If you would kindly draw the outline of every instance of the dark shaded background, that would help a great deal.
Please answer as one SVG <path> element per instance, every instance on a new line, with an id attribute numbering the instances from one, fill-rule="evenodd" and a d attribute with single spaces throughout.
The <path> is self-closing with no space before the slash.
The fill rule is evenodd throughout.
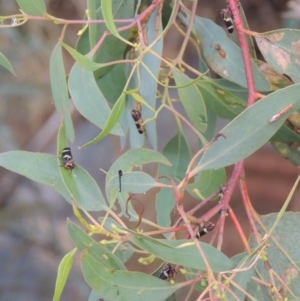
<path id="1" fill-rule="evenodd" d="M 73 248 L 65 229 L 66 217 L 74 218 L 70 205 L 49 188 L 35 183 L 1 168 L 0 173 L 0 301 L 41 301 L 52 300 L 57 267 L 63 255 Z M 0 30 L 0 50 L 11 62 L 15 70 L 17 78 L 0 67 L 0 152 L 17 149 L 56 154 L 56 137 L 59 121 L 52 100 L 49 76 L 49 59 L 62 27 L 48 22 L 36 22 L 32 21 L 19 28 Z M 257 211 L 261 214 L 278 211 L 283 203 L 298 175 L 298 169 L 275 153 L 268 144 L 244 161 L 250 196 Z M 73 146 L 73 154 L 77 162 L 89 171 L 103 188 L 104 177 L 99 168 L 108 169 L 111 164 L 121 153 L 118 139 L 110 136 L 100 143 L 81 152 L 76 148 L 98 134 L 98 129 L 74 112 L 73 117 L 76 128 L 76 140 Z M 283 27 L 282 12 L 286 10 L 286 0 L 241 0 L 251 29 L 260 32 L 274 30 Z M 84 0 L 46 0 L 49 13 L 61 18 L 72 19 L 82 19 L 86 8 Z M 87 300 L 90 289 L 85 285 L 79 269 L 78 259 L 73 269 L 65 291 L 61 300 Z M 225 1 L 200 0 L 198 14 L 222 24 L 219 12 L 225 5 Z M 224 241 L 224 252 L 230 256 L 244 250 L 232 226 L 228 221 Z M 167 115 L 159 119 L 160 137 L 159 151 L 165 146 L 162 141 L 167 141 L 175 132 L 172 116 Z M 180 38 L 173 32 L 166 39 L 165 51 L 170 58 L 182 44 Z M 248 233 L 247 222 L 238 191 L 235 192 L 231 204 Z M 18 13 L 18 8 L 14 1 L 0 0 L 0 16 Z M 69 26 L 65 41 L 73 46 L 77 38 L 76 34 L 80 27 Z M 299 210 L 299 189 L 293 199 L 290 210 Z M 153 194 L 148 194 L 146 198 L 148 215 L 154 214 L 151 210 Z M 197 63 L 191 48 L 187 53 L 188 61 Z M 66 56 L 66 69 L 70 70 L 73 62 Z M 194 206 L 195 200 L 186 200 L 186 208 Z M 293 20 L 285 20 L 289 26 L 298 26 Z M 232 168 L 228 168 L 229 176 Z M 131 264 L 136 264 L 132 259 Z M 151 169 L 145 170 L 151 173 Z"/>

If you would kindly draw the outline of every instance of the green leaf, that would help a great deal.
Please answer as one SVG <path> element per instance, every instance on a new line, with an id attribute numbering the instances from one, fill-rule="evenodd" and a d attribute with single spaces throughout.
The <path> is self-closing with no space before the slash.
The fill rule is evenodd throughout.
<path id="1" fill-rule="evenodd" d="M 101 300 L 101 298 L 103 299 L 102 295 L 98 294 L 96 291 L 92 290 L 89 297 L 88 301 L 93 301 L 97 300 L 97 301 Z"/>
<path id="2" fill-rule="evenodd" d="M 163 260 L 171 263 L 193 268 L 200 270 L 208 270 L 198 250 L 191 240 L 175 240 L 159 239 L 155 239 L 145 236 L 141 234 L 137 234 L 130 237 L 130 241 L 138 247 Z M 200 242 L 200 245 L 205 256 L 213 272 L 227 271 L 233 268 L 233 262 L 227 257 L 222 253 L 212 246 L 208 244 Z"/>
<path id="3" fill-rule="evenodd" d="M 112 1 L 102 0 L 101 1 L 101 6 L 103 17 L 105 21 L 107 27 L 112 34 L 118 38 L 122 38 L 119 33 L 115 25 L 114 21 L 113 8 Z"/>
<path id="4" fill-rule="evenodd" d="M 138 272 L 132 272 L 120 270 L 112 272 L 106 268 L 99 262 L 90 256 L 88 252 L 84 252 L 82 255 L 82 268 L 85 279 L 90 286 L 105 299 L 117 301 L 131 300 L 138 301 L 163 301 L 170 295 L 183 286 L 182 284 L 171 284 L 167 281 L 164 281 L 152 276 Z"/>
<path id="5" fill-rule="evenodd" d="M 237 296 L 239 300 L 244 300 L 245 298 L 245 294 L 241 289 L 247 291 L 247 286 L 251 279 L 255 270 L 254 266 L 250 267 L 253 260 L 253 258 L 247 258 L 248 254 L 246 253 L 240 253 L 233 258 L 231 259 L 235 262 L 239 261 L 245 265 L 241 266 L 239 265 L 238 264 L 237 269 L 248 268 L 244 271 L 242 271 L 235 273 L 234 277 L 230 277 L 230 283 L 229 287 L 231 291 L 235 294 L 235 296 L 229 291 L 226 290 L 225 294 L 226 298 L 225 300 L 231 301 L 235 301 Z M 244 262 L 245 257 L 246 258 L 246 262 L 244 263 Z M 235 286 L 238 285 L 238 287 Z"/>
<path id="6" fill-rule="evenodd" d="M 107 268 L 115 270 L 119 270 L 123 269 L 126 270 L 126 268 L 123 264 L 115 255 L 110 252 L 104 247 L 97 242 L 86 233 L 79 227 L 74 223 L 68 220 L 67 225 L 68 232 L 75 246 L 81 251 L 87 250 L 92 257 L 100 263 Z"/>
<path id="7" fill-rule="evenodd" d="M 111 177 L 118 175 L 118 170 L 123 170 L 123 172 L 127 172 L 131 171 L 134 166 L 139 166 L 150 163 L 161 163 L 166 165 L 171 166 L 171 164 L 169 160 L 159 152 L 149 149 L 143 148 L 138 149 L 130 149 L 124 154 L 118 157 L 116 161 L 112 164 L 108 172 L 109 177 L 106 178 L 106 186 Z"/>
<path id="8" fill-rule="evenodd" d="M 83 168 L 76 164 L 75 168 L 71 171 L 63 167 L 59 169 L 61 177 L 73 200 L 76 207 L 89 211 L 95 211 L 106 210 L 107 206 L 105 200 L 99 187 L 93 177 Z M 58 135 L 58 143 L 57 150 L 58 156 L 56 164 L 58 165 L 62 165 L 61 155 L 64 148 L 68 145 L 67 140 L 65 135 L 65 131 L 63 126 L 61 126 Z"/>
<path id="9" fill-rule="evenodd" d="M 244 65 L 240 48 L 237 45 L 227 38 L 226 34 L 222 28 L 210 20 L 196 16 L 194 20 L 194 24 L 193 26 L 196 33 L 200 40 L 204 58 L 208 64 L 217 74 L 226 79 L 236 83 L 244 87 L 247 87 Z M 261 73 L 258 67 L 252 62 L 252 70 L 255 82 L 255 86 L 258 91 L 270 91 L 271 87 L 265 76 Z M 184 11 L 186 13 L 180 12 L 179 16 L 181 20 L 187 27 L 190 21 L 190 15 Z M 224 52 L 221 56 L 219 48 Z"/>
<path id="10" fill-rule="evenodd" d="M 284 296 L 290 300 L 296 300 L 299 295 L 300 297 L 300 258 L 299 247 L 298 242 L 300 238 L 300 232 L 294 230 L 300 228 L 300 214 L 295 212 L 285 212 L 275 229 L 272 233 L 272 237 L 277 240 L 278 246 L 270 239 L 266 242 L 269 246 L 266 249 L 268 260 L 273 270 L 284 280 L 285 284 L 289 287 L 296 297 L 292 296 L 284 287 L 283 292 Z M 277 213 L 274 213 L 263 216 L 259 216 L 265 227 L 268 231 L 272 228 L 278 217 Z M 270 283 L 269 272 L 261 261 L 256 264 L 256 269 L 260 279 Z M 257 245 L 253 237 L 250 238 L 250 246 L 253 250 Z M 257 224 L 259 234 L 263 237 L 267 233 Z M 257 295 L 257 289 L 258 285 L 256 282 L 256 288 L 252 291 L 255 298 Z"/>
<path id="11" fill-rule="evenodd" d="M 273 147 L 280 155 L 286 159 L 287 159 L 293 164 L 297 166 L 299 166 L 300 164 L 299 148 L 299 144 L 293 144 L 291 145 L 287 143 L 284 143 L 276 141 L 275 141 L 271 143 Z"/>
<path id="12" fill-rule="evenodd" d="M 65 255 L 60 263 L 58 268 L 58 272 L 56 280 L 55 290 L 54 294 L 53 301 L 59 301 L 64 287 L 67 279 L 69 275 L 70 270 L 73 264 L 74 256 L 76 252 L 76 247 L 75 249 Z"/>
<path id="13" fill-rule="evenodd" d="M 12 66 L 5 56 L 0 52 L 0 65 L 7 69 L 9 71 L 14 75 L 16 76 L 16 75 Z"/>
<path id="14" fill-rule="evenodd" d="M 100 78 L 96 80 L 98 86 L 102 92 L 105 98 L 108 102 L 114 103 L 119 99 L 121 94 L 122 94 L 127 80 L 125 74 L 124 67 L 122 64 L 118 64 L 113 66 L 111 70 Z M 125 133 L 124 129 L 123 130 Z"/>
<path id="15" fill-rule="evenodd" d="M 247 287 L 247 292 L 251 292 L 251 296 L 256 300 L 263 301 L 274 301 L 273 297 L 269 295 L 271 294 L 270 293 L 268 289 L 265 285 L 258 282 L 253 279 L 250 279 L 250 280 Z M 259 279 L 260 277 L 260 276 L 256 271 L 253 276 Z M 245 299 L 248 301 L 249 299 L 250 298 Z M 257 264 L 260 265 L 261 263 Z"/>
<path id="16" fill-rule="evenodd" d="M 294 29 L 282 29 L 263 33 L 260 37 L 256 37 L 256 41 L 259 48 L 266 61 L 280 74 L 286 74 L 290 76 L 294 82 L 299 83 L 300 81 L 299 69 L 300 51 L 300 44 L 299 40 L 300 30 Z"/>
<path id="17" fill-rule="evenodd" d="M 122 121 L 122 127 L 129 131 L 129 140 L 131 148 L 142 148 L 144 144 L 145 136 L 138 133 L 136 126 L 131 113 L 132 109 L 136 108 L 136 101 L 132 94 L 127 94 L 126 103 L 125 117 L 121 119 Z M 130 79 L 129 84 L 127 90 L 137 90 L 140 84 L 139 80 L 140 80 L 139 76 L 138 71 L 135 71 Z M 132 65 L 131 64 L 125 64 L 125 73 L 128 78 L 131 73 L 132 69 L 131 71 Z M 126 138 L 124 135 L 120 140 L 123 145 L 126 143 Z M 141 105 L 142 109 L 142 119 L 144 122 L 144 114 L 143 109 L 147 107 Z M 145 127 L 147 132 L 146 125 Z"/>
<path id="18" fill-rule="evenodd" d="M 52 155 L 39 153 L 35 153 L 22 151 L 9 151 L 11 152 L 0 153 L 0 166 L 1 166 L 9 170 L 24 176 L 32 180 L 49 186 L 56 190 L 60 194 L 69 202 L 70 202 L 71 197 L 68 191 L 65 187 L 60 175 L 59 168 L 57 161 L 57 157 Z"/>
<path id="19" fill-rule="evenodd" d="M 122 115 L 125 107 L 125 94 L 121 94 L 121 95 L 116 103 L 113 108 L 110 114 L 106 124 L 103 129 L 101 133 L 92 140 L 89 142 L 83 145 L 82 147 L 87 147 L 92 145 L 100 141 L 107 136 L 110 132 L 118 123 L 118 122 Z"/>
<path id="20" fill-rule="evenodd" d="M 89 13 L 89 18 L 92 20 L 96 20 L 103 19 L 101 8 L 101 0 L 88 0 L 87 2 L 87 6 Z M 96 44 L 99 39 L 99 29 L 101 25 L 99 27 L 99 24 L 89 24 L 88 28 L 89 44 L 91 50 Z"/>
<path id="21" fill-rule="evenodd" d="M 247 157 L 258 149 L 272 137 L 281 126 L 289 114 L 300 108 L 299 84 L 291 86 L 270 94 L 260 101 L 256 102 L 255 104 L 244 111 L 226 126 L 220 133 L 227 138 L 221 137 L 206 150 L 199 164 L 200 170 L 209 169 L 215 169 L 233 164 Z M 293 105 L 291 109 L 277 120 L 271 123 L 270 119 L 289 105 Z"/>
<path id="22" fill-rule="evenodd" d="M 82 54 L 88 54 L 93 48 L 94 52 L 93 61 L 101 63 L 113 62 L 124 58 L 124 54 L 127 44 L 123 41 L 113 35 L 107 35 L 99 48 L 95 51 L 94 47 L 99 41 L 103 35 L 108 29 L 105 23 L 99 24 L 90 24 L 80 37 L 78 41 L 76 49 Z M 126 19 L 133 18 L 135 11 L 135 0 L 111 0 L 112 4 L 113 16 L 116 19 Z M 102 20 L 104 19 L 100 5 L 102 0 L 89 0 L 87 2 L 91 20 Z M 95 73 L 95 78 L 98 79 L 109 72 L 114 67 L 112 65 L 99 69 Z M 130 29 L 120 32 L 120 36 L 128 41 Z"/>
<path id="23" fill-rule="evenodd" d="M 46 8 L 45 4 L 43 0 L 16 0 L 21 10 L 25 13 L 29 15 L 36 16 L 43 16 L 45 13 L 46 15 Z"/>
<path id="24" fill-rule="evenodd" d="M 100 128 L 104 128 L 110 115 L 111 111 L 102 93 L 99 89 L 95 80 L 93 73 L 84 69 L 76 62 L 70 73 L 68 85 L 69 85 L 69 90 L 75 105 L 78 110 L 83 116 L 96 125 Z M 123 135 L 122 129 L 118 123 L 112 130 L 110 134 L 119 135 Z"/>
<path id="25" fill-rule="evenodd" d="M 242 99 L 236 96 L 229 91 L 225 88 L 218 85 L 210 81 L 201 80 L 197 82 L 197 86 L 201 92 L 201 93 L 206 104 L 218 117 L 226 119 L 232 119 L 242 112 L 246 107 L 246 102 Z"/>
<path id="26" fill-rule="evenodd" d="M 122 182 L 122 192 L 141 193 L 143 193 L 154 187 L 158 186 L 158 184 L 152 177 L 145 173 L 141 172 L 132 172 L 124 173 L 123 171 Z M 108 189 L 113 189 L 117 191 L 119 191 L 119 177 L 117 174 L 116 176 L 112 177 L 110 181 L 108 181 Z"/>
<path id="27" fill-rule="evenodd" d="M 201 199 L 208 197 L 219 189 L 221 185 L 226 183 L 226 172 L 224 168 L 219 168 L 221 169 L 213 170 L 204 170 L 200 172 L 195 182 L 191 184 L 190 183 L 187 187 L 188 192 L 195 198 L 199 198 L 198 195 L 193 192 L 194 189 L 197 189 L 200 193 L 203 198 Z"/>
<path id="28" fill-rule="evenodd" d="M 74 142 L 75 135 L 69 107 L 69 96 L 67 87 L 66 76 L 64 66 L 61 45 L 59 41 L 55 47 L 52 53 L 50 60 L 50 76 L 52 92 L 55 106 L 56 110 L 61 117 L 68 137 L 71 142 Z"/>
<path id="29" fill-rule="evenodd" d="M 157 79 L 159 78 L 159 74 L 161 65 L 161 61 L 160 57 L 162 56 L 163 46 L 162 26 L 160 21 L 158 31 L 156 31 L 157 27 L 157 19 L 161 21 L 161 17 L 158 13 L 158 7 L 151 13 L 149 20 L 147 22 L 147 29 L 146 33 L 148 42 L 149 45 L 153 45 L 151 48 L 151 52 L 146 52 L 143 57 L 142 61 L 139 65 L 139 75 L 141 79 L 140 88 L 139 92 L 142 97 L 147 103 L 151 108 L 156 108 Z M 148 139 L 153 149 L 157 150 L 157 140 L 156 119 L 150 121 L 145 124 L 145 127 Z M 142 105 L 142 117 L 144 121 L 148 119 L 153 118 L 155 113 L 146 106 Z M 153 43 L 157 38 L 160 35 L 160 39 Z M 152 54 L 155 53 L 156 55 Z"/>
<path id="30" fill-rule="evenodd" d="M 172 72 L 177 86 L 181 86 L 188 85 L 183 88 L 179 88 L 178 91 L 182 105 L 183 105 L 187 114 L 194 125 L 201 133 L 205 132 L 207 125 L 207 117 L 205 104 L 202 96 L 199 90 L 195 84 L 191 84 L 192 80 L 182 72 L 176 68 L 172 68 Z"/>
<path id="31" fill-rule="evenodd" d="M 96 70 L 104 67 L 104 64 L 95 63 L 86 56 L 83 55 L 71 47 L 66 44 L 62 42 L 61 44 L 69 53 L 79 65 L 88 71 L 96 71 Z"/>
<path id="32" fill-rule="evenodd" d="M 163 155 L 171 162 L 172 166 L 168 166 L 160 164 L 158 172 L 158 176 L 168 176 L 174 180 L 174 181 L 178 180 L 179 181 L 184 178 L 187 167 L 191 159 L 191 153 L 187 142 L 184 135 L 179 131 L 168 143 L 165 147 L 163 151 Z M 156 205 L 157 221 L 160 226 L 164 227 L 168 227 L 171 225 L 171 221 L 170 214 L 174 208 L 175 204 L 174 194 L 172 189 L 166 188 L 162 188 L 156 196 Z M 169 181 L 165 179 L 160 179 L 164 182 L 169 184 Z"/>
<path id="33" fill-rule="evenodd" d="M 118 184 L 118 171 L 121 170 L 123 171 L 123 174 L 132 171 L 133 166 L 141 166 L 148 163 L 160 163 L 168 165 L 172 164 L 160 153 L 150 149 L 138 148 L 140 149 L 132 149 L 127 151 L 126 153 L 122 155 L 113 163 L 108 172 L 108 176 L 106 178 L 106 192 L 107 198 L 111 201 L 115 199 L 119 186 L 115 187 L 116 190 L 112 190 L 108 189 L 109 185 L 108 184 L 112 177 L 117 176 L 115 180 Z M 125 215 L 125 203 L 128 197 L 128 194 L 123 192 L 120 194 L 118 194 L 118 200 L 122 210 L 121 215 Z M 123 186 L 123 177 L 122 179 L 122 188 Z M 128 207 L 131 208 L 131 205 Z"/>
<path id="34" fill-rule="evenodd" d="M 108 244 L 104 247 L 110 252 L 112 252 L 114 249 L 114 253 L 113 253 L 116 257 L 120 259 L 121 262 L 124 263 L 128 261 L 135 253 L 135 251 L 132 246 L 128 243 L 123 243 L 115 250 L 116 245 L 110 244 Z"/>

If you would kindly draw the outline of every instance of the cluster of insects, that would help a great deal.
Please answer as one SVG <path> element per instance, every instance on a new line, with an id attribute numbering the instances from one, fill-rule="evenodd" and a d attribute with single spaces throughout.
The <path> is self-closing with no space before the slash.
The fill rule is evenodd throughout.
<path id="1" fill-rule="evenodd" d="M 231 33 L 233 33 L 234 29 L 234 21 L 232 12 L 229 6 L 228 1 L 227 4 L 226 8 L 221 9 L 221 15 L 223 19 L 228 32 Z M 238 0 L 238 8 L 240 7 L 240 3 Z"/>
<path id="2" fill-rule="evenodd" d="M 135 123 L 137 129 L 140 134 L 141 134 L 145 133 L 145 128 L 143 124 L 142 116 L 141 111 L 141 107 L 140 103 L 137 102 L 136 105 L 136 109 L 134 109 L 131 111 L 131 115 Z"/>

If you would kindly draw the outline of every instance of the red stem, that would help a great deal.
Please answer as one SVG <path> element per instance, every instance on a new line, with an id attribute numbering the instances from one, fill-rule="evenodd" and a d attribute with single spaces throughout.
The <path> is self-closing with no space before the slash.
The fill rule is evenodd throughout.
<path id="1" fill-rule="evenodd" d="M 243 30 L 242 24 L 242 20 L 240 15 L 237 3 L 237 0 L 228 0 L 233 17 L 237 34 L 237 35 L 240 45 L 242 53 L 245 71 L 248 90 L 248 101 L 247 99 L 248 106 L 251 106 L 255 101 L 256 92 L 251 63 L 250 53 L 249 50 L 247 38 Z"/>

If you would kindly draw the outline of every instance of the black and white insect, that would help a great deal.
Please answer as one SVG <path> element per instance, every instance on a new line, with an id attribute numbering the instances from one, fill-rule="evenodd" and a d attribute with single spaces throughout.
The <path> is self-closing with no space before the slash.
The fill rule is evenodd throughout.
<path id="1" fill-rule="evenodd" d="M 228 6 L 225 8 L 221 9 L 221 15 L 226 26 L 227 30 L 229 33 L 233 33 L 234 29 L 234 25 L 233 18 L 231 11 L 231 10 Z"/>
<path id="2" fill-rule="evenodd" d="M 170 280 L 174 280 L 174 276 L 176 272 L 176 271 L 172 266 L 171 264 L 167 263 L 163 265 L 161 272 L 159 276 L 160 279 L 170 281 Z"/>
<path id="3" fill-rule="evenodd" d="M 65 147 L 62 152 L 61 159 L 63 163 L 63 165 L 66 169 L 70 169 L 71 171 L 75 168 L 75 164 L 71 151 L 70 147 Z"/>
<path id="4" fill-rule="evenodd" d="M 141 134 L 145 133 L 145 129 L 143 125 L 143 122 L 141 112 L 138 110 L 132 110 L 131 113 L 133 119 L 137 128 L 138 132 Z"/>
<path id="5" fill-rule="evenodd" d="M 227 4 L 226 8 L 221 9 L 221 15 L 222 17 L 228 32 L 231 33 L 233 33 L 234 29 L 234 20 L 232 12 L 229 6 L 228 1 Z M 238 0 L 238 8 L 240 7 L 240 3 Z"/>
<path id="6" fill-rule="evenodd" d="M 119 179 L 119 192 L 121 192 L 121 178 L 123 175 L 123 174 L 122 170 L 120 170 L 118 171 Z"/>
<path id="7" fill-rule="evenodd" d="M 198 238 L 198 239 L 214 229 L 215 225 L 214 223 L 210 222 L 206 222 L 203 227 L 198 230 L 200 231 L 196 234 L 196 238 Z"/>

